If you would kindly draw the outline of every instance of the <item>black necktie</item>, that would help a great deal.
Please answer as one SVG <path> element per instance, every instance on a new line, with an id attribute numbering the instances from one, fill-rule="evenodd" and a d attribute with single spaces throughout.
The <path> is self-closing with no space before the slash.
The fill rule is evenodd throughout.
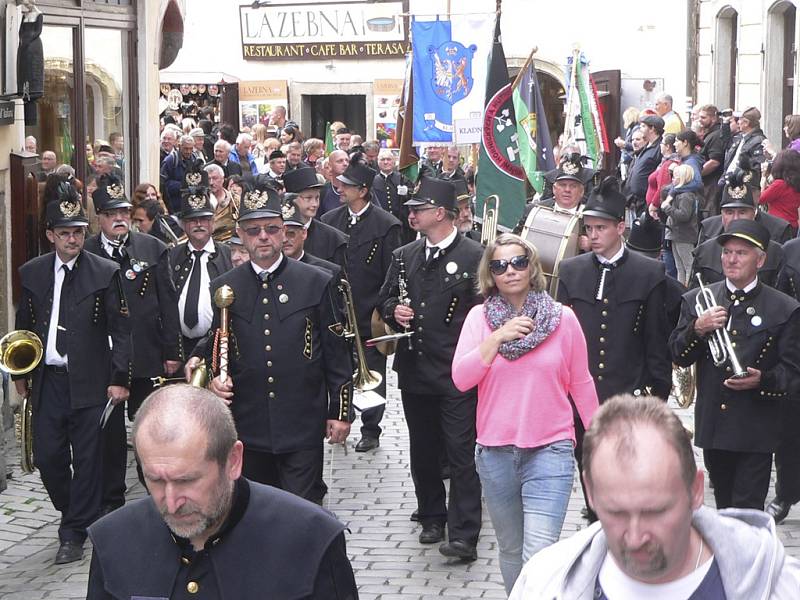
<path id="1" fill-rule="evenodd" d="M 184 310 L 183 322 L 190 329 L 194 328 L 198 322 L 198 308 L 200 291 L 201 273 L 201 260 L 204 250 L 193 250 L 194 260 L 189 282 Z"/>
<path id="2" fill-rule="evenodd" d="M 61 267 L 64 272 L 64 277 L 61 286 L 59 304 L 59 315 L 57 327 L 56 342 L 56 350 L 62 356 L 67 356 L 67 310 L 69 299 L 69 287 L 72 283 L 71 270 L 65 263 Z"/>
<path id="3" fill-rule="evenodd" d="M 259 271 L 258 276 L 262 283 L 264 283 L 268 282 L 271 278 L 271 273 L 268 271 L 264 270 L 260 272 Z"/>
<path id="4" fill-rule="evenodd" d="M 427 257 L 424 264 L 424 269 L 428 269 L 433 261 L 437 255 L 439 248 L 436 246 L 432 246 L 427 248 L 427 253 L 428 251 Z"/>

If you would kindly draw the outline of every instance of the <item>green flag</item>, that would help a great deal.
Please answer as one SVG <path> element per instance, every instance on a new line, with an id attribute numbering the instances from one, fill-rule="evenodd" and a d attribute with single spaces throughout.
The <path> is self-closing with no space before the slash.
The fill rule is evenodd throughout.
<path id="1" fill-rule="evenodd" d="M 482 214 L 485 199 L 491 195 L 497 195 L 499 199 L 499 224 L 511 230 L 521 217 L 526 203 L 525 190 L 525 172 L 520 162 L 515 113 L 505 56 L 500 39 L 500 14 L 496 18 L 494 40 L 489 62 L 486 87 L 482 137 L 479 153 L 476 180 L 477 214 Z"/>
<path id="2" fill-rule="evenodd" d="M 333 137 L 331 130 L 331 122 L 326 122 L 325 149 L 325 157 L 329 156 L 334 150 L 334 146 Z"/>

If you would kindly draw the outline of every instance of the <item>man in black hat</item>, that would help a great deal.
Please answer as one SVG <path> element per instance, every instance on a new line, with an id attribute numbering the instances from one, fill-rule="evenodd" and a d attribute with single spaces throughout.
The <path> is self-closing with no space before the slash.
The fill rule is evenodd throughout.
<path id="1" fill-rule="evenodd" d="M 460 234 L 454 225 L 457 213 L 455 188 L 450 181 L 423 177 L 418 189 L 407 203 L 412 227 L 424 237 L 394 251 L 392 263 L 382 288 L 380 298 L 383 319 L 398 332 L 413 329 L 414 336 L 398 341 L 393 367 L 397 373 L 410 440 L 410 466 L 418 503 L 418 518 L 424 527 L 418 539 L 425 545 L 442 541 L 446 522 L 450 540 L 439 548 L 443 555 L 474 561 L 481 523 L 481 489 L 474 462 L 475 427 L 477 390 L 463 393 L 456 389 L 451 379 L 451 365 L 462 326 L 469 310 L 481 301 L 475 289 L 476 270 L 483 253 L 482 245 Z M 450 474 L 450 500 L 448 504 L 439 466 L 444 449 Z M 405 290 L 405 298 L 401 298 L 401 285 Z"/>
<path id="2" fill-rule="evenodd" d="M 392 252 L 400 246 L 400 222 L 385 210 L 370 202 L 372 185 L 375 178 L 375 171 L 362 163 L 360 155 L 354 155 L 347 169 L 337 178 L 341 186 L 341 192 L 346 204 L 323 215 L 322 221 L 349 235 L 346 257 L 346 268 L 354 299 L 358 330 L 363 342 L 370 337 L 373 312 L 380 308 L 379 293 L 392 259 Z M 362 411 L 361 439 L 356 445 L 356 452 L 365 452 L 378 447 L 381 430 L 379 424 L 384 412 L 384 405 Z M 375 348 L 366 348 L 366 358 L 370 369 L 382 374 L 384 380 L 375 391 L 385 397 L 385 380 L 386 358 Z"/>
<path id="3" fill-rule="evenodd" d="M 624 194 L 628 201 L 628 206 L 632 208 L 637 215 L 642 213 L 645 207 L 645 201 L 648 184 L 648 177 L 660 165 L 662 158 L 660 146 L 665 124 L 664 120 L 656 115 L 648 115 L 641 119 L 639 128 L 644 138 L 645 146 L 635 155 L 626 180 Z"/>
<path id="4" fill-rule="evenodd" d="M 227 241 L 230 250 L 231 260 L 233 268 L 237 267 L 246 262 L 249 261 L 249 253 L 245 247 L 241 239 L 235 232 Z"/>
<path id="5" fill-rule="evenodd" d="M 722 232 L 726 232 L 731 224 L 737 220 L 749 220 L 755 222 L 757 214 L 752 189 L 746 180 L 748 176 L 747 171 L 738 170 L 727 175 L 727 183 L 723 191 L 720 203 L 721 211 L 719 222 Z M 720 281 L 724 278 L 723 269 L 718 245 L 715 237 L 698 245 L 693 252 L 694 257 L 690 287 L 698 286 L 696 274 L 700 274 L 705 284 Z M 759 268 L 758 278 L 768 286 L 775 287 L 779 273 L 783 265 L 783 250 L 779 242 L 770 239 L 765 260 Z M 762 217 L 760 225 L 766 225 Z"/>
<path id="6" fill-rule="evenodd" d="M 709 284 L 706 288 L 713 298 L 697 297 L 701 292 L 693 289 L 684 295 L 680 322 L 670 337 L 670 348 L 673 359 L 679 366 L 697 365 L 697 400 L 695 406 L 695 445 L 703 449 L 705 465 L 711 478 L 717 508 L 754 508 L 763 511 L 770 478 L 772 456 L 782 435 L 783 403 L 800 392 L 800 347 L 796 342 L 800 332 L 800 302 L 759 282 L 758 271 L 767 259 L 769 233 L 762 225 L 752 220 L 741 219 L 732 222 L 717 241 L 725 280 Z M 716 362 L 708 350 L 712 340 L 726 350 L 727 358 Z M 696 307 L 698 300 L 704 308 L 699 315 Z"/>
<path id="7" fill-rule="evenodd" d="M 265 175 L 267 182 L 275 189 L 280 190 L 284 188 L 283 178 L 286 171 L 286 156 L 279 148 L 270 153 L 268 157 L 268 169 Z"/>
<path id="8" fill-rule="evenodd" d="M 474 198 L 469 192 L 469 188 L 465 179 L 457 179 L 450 182 L 454 185 L 456 192 L 456 206 L 458 213 L 455 223 L 456 227 L 462 235 L 480 243 L 481 235 L 479 227 L 475 222 L 474 215 Z"/>
<path id="9" fill-rule="evenodd" d="M 380 206 L 394 216 L 400 221 L 402 229 L 401 237 L 404 244 L 416 239 L 416 233 L 408 223 L 408 211 L 404 203 L 408 198 L 414 185 L 396 169 L 396 160 L 394 152 L 388 148 L 383 148 L 378 155 L 378 168 L 372 188 L 375 199 Z"/>
<path id="10" fill-rule="evenodd" d="M 209 289 L 210 281 L 233 268 L 228 245 L 212 240 L 214 210 L 210 202 L 208 187 L 204 185 L 208 179 L 204 170 L 187 173 L 184 190 L 182 190 L 180 220 L 188 240 L 170 249 L 169 260 L 173 270 L 172 276 L 178 295 L 178 305 L 182 335 L 182 356 L 189 356 L 195 344 L 209 332 L 212 321 L 212 299 Z"/>
<path id="11" fill-rule="evenodd" d="M 589 365 L 601 403 L 612 396 L 625 393 L 654 395 L 667 400 L 671 387 L 671 366 L 667 345 L 669 334 L 665 310 L 666 283 L 663 263 L 627 250 L 624 244 L 626 198 L 620 192 L 616 178 L 607 177 L 591 194 L 583 211 L 585 228 L 591 252 L 561 261 L 557 299 L 575 310 L 587 341 Z M 583 431 L 582 423 L 576 418 L 576 459 L 580 468 Z"/>
<path id="12" fill-rule="evenodd" d="M 101 232 L 86 241 L 85 250 L 94 254 L 115 261 L 120 267 L 122 288 L 131 318 L 133 350 L 132 359 L 133 366 L 130 393 L 127 405 L 128 417 L 132 422 L 140 405 L 153 388 L 151 378 L 176 373 L 181 365 L 181 334 L 178 311 L 178 299 L 172 279 L 167 246 L 152 236 L 130 231 L 131 206 L 121 182 L 111 174 L 100 178 L 92 196 Z M 123 405 L 118 405 L 109 418 L 104 437 L 103 489 L 102 510 L 107 513 L 125 503 L 127 457 L 126 433 Z"/>
<path id="13" fill-rule="evenodd" d="M 211 282 L 212 294 L 227 284 L 233 291 L 233 301 L 228 310 L 230 335 L 228 377 L 221 376 L 214 357 L 216 333 L 220 325 L 220 310 L 215 304 L 213 329 L 194 352 L 194 357 L 202 357 L 215 369 L 210 389 L 230 404 L 240 439 L 244 444 L 243 475 L 251 480 L 275 486 L 320 504 L 327 490 L 322 480 L 323 436 L 333 443 L 345 443 L 353 416 L 351 400 L 353 368 L 350 352 L 336 306 L 333 278 L 330 272 L 286 257 L 282 252 L 284 229 L 280 199 L 276 191 L 268 186 L 246 192 L 242 199 L 237 232 L 249 251 L 250 261 Z M 188 366 L 189 371 L 196 365 L 198 358 L 193 358 Z"/>
<path id="14" fill-rule="evenodd" d="M 83 212 L 78 194 L 67 182 L 57 188 L 54 198 L 46 198 L 47 237 L 56 250 L 31 260 L 20 267 L 22 293 L 16 314 L 15 328 L 33 331 L 44 345 L 43 358 L 32 372 L 32 386 L 25 376 L 15 377 L 16 390 L 21 395 L 31 394 L 33 405 L 33 448 L 37 468 L 55 508 L 62 513 L 59 531 L 60 546 L 55 559 L 56 565 L 81 560 L 87 527 L 99 516 L 102 491 L 102 431 L 99 425 L 107 403 L 118 404 L 127 400 L 131 383 L 131 354 L 130 322 L 119 276 L 119 265 L 83 250 L 88 221 Z"/>
<path id="15" fill-rule="evenodd" d="M 328 271 L 333 277 L 334 285 L 343 277 L 343 268 L 337 264 L 313 255 L 305 249 L 308 233 L 303 220 L 302 213 L 295 199 L 286 200 L 281 208 L 285 230 L 282 251 L 284 256 Z"/>
<path id="16" fill-rule="evenodd" d="M 316 218 L 320 204 L 320 184 L 314 169 L 309 167 L 302 167 L 286 173 L 284 177 L 285 190 L 287 195 L 291 195 L 298 210 L 298 218 L 302 220 L 307 232 L 305 243 L 305 250 L 318 258 L 335 263 L 344 269 L 346 260 L 345 255 L 348 238 L 346 234 Z"/>

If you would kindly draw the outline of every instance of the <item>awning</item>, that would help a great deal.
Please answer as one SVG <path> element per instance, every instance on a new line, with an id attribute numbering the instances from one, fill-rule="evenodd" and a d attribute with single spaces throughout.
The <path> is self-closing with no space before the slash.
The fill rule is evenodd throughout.
<path id="1" fill-rule="evenodd" d="M 220 72 L 203 72 L 181 71 L 173 71 L 166 69 L 159 72 L 159 77 L 160 83 L 181 84 L 221 84 L 224 80 L 224 83 L 239 83 L 239 78 L 228 73 Z"/>

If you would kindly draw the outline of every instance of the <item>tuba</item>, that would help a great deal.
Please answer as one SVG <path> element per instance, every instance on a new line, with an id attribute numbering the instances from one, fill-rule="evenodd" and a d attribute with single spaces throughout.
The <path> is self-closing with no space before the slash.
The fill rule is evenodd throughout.
<path id="1" fill-rule="evenodd" d="M 343 295 L 346 309 L 347 325 L 345 329 L 345 337 L 353 340 L 357 361 L 357 366 L 353 376 L 353 386 L 358 390 L 363 391 L 375 389 L 382 383 L 382 376 L 377 371 L 371 370 L 367 364 L 365 355 L 358 329 L 351 287 L 348 281 L 344 278 L 340 280 L 340 289 Z"/>
<path id="2" fill-rule="evenodd" d="M 8 333 L 0 339 L 0 370 L 15 376 L 28 374 L 35 369 L 42 359 L 44 351 L 43 345 L 40 339 L 34 332 L 26 330 L 16 330 Z M 21 445 L 21 468 L 24 473 L 32 473 L 34 469 L 32 429 L 32 401 L 29 394 L 22 399 L 22 404 L 15 416 L 15 429 L 16 435 Z"/>
<path id="3" fill-rule="evenodd" d="M 484 247 L 493 242 L 496 236 L 499 216 L 499 209 L 500 199 L 498 195 L 494 194 L 487 197 L 484 202 L 483 211 L 483 220 L 481 232 L 481 238 L 480 242 Z"/>

